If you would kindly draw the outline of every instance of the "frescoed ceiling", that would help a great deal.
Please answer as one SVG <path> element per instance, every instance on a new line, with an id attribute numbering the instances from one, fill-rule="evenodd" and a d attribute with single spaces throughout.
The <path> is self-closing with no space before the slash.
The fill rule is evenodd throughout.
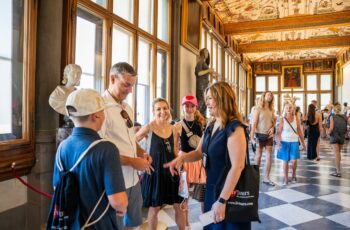
<path id="1" fill-rule="evenodd" d="M 239 44 L 239 51 L 249 58 L 252 62 L 257 61 L 265 61 L 306 59 L 335 58 L 336 54 L 343 48 L 350 47 L 350 0 L 209 0 L 209 2 L 216 11 L 224 23 L 224 31 Z"/>
<path id="2" fill-rule="evenodd" d="M 333 12 L 350 10 L 350 0 L 211 0 L 210 2 L 217 12 L 222 20 L 226 23 L 261 20 L 266 20 L 275 19 L 298 15 L 308 15 L 329 13 Z"/>

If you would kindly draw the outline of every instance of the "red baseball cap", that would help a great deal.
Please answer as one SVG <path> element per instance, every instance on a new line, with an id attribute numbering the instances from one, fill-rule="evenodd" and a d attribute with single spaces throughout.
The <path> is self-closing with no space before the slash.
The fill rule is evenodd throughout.
<path id="1" fill-rule="evenodd" d="M 189 96 L 185 96 L 182 100 L 182 105 L 187 104 L 185 103 L 190 103 L 196 106 L 197 108 L 198 106 L 198 102 L 196 97 L 191 95 L 187 95 Z"/>

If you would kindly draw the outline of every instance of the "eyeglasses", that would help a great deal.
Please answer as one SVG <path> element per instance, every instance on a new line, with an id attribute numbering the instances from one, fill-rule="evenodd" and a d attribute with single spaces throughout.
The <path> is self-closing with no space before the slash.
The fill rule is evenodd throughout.
<path id="1" fill-rule="evenodd" d="M 133 127 L 133 123 L 129 116 L 127 112 L 123 109 L 120 113 L 122 117 L 126 120 L 126 124 L 128 128 L 129 128 Z"/>

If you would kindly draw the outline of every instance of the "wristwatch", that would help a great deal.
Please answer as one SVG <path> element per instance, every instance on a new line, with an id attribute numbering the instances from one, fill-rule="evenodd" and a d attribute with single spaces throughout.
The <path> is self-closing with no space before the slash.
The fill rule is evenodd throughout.
<path id="1" fill-rule="evenodd" d="M 222 204 L 226 204 L 227 202 L 227 200 L 223 199 L 225 198 L 219 197 L 218 202 Z"/>

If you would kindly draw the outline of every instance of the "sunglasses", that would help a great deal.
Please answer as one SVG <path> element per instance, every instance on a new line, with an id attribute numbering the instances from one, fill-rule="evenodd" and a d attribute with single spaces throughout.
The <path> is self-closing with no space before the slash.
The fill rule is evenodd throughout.
<path id="1" fill-rule="evenodd" d="M 164 144 L 167 151 L 170 152 L 172 151 L 171 145 L 169 140 L 168 139 L 164 139 Z"/>
<path id="2" fill-rule="evenodd" d="M 133 123 L 129 116 L 127 112 L 123 109 L 120 113 L 122 117 L 126 120 L 126 124 L 128 128 L 132 128 L 133 127 Z"/>

